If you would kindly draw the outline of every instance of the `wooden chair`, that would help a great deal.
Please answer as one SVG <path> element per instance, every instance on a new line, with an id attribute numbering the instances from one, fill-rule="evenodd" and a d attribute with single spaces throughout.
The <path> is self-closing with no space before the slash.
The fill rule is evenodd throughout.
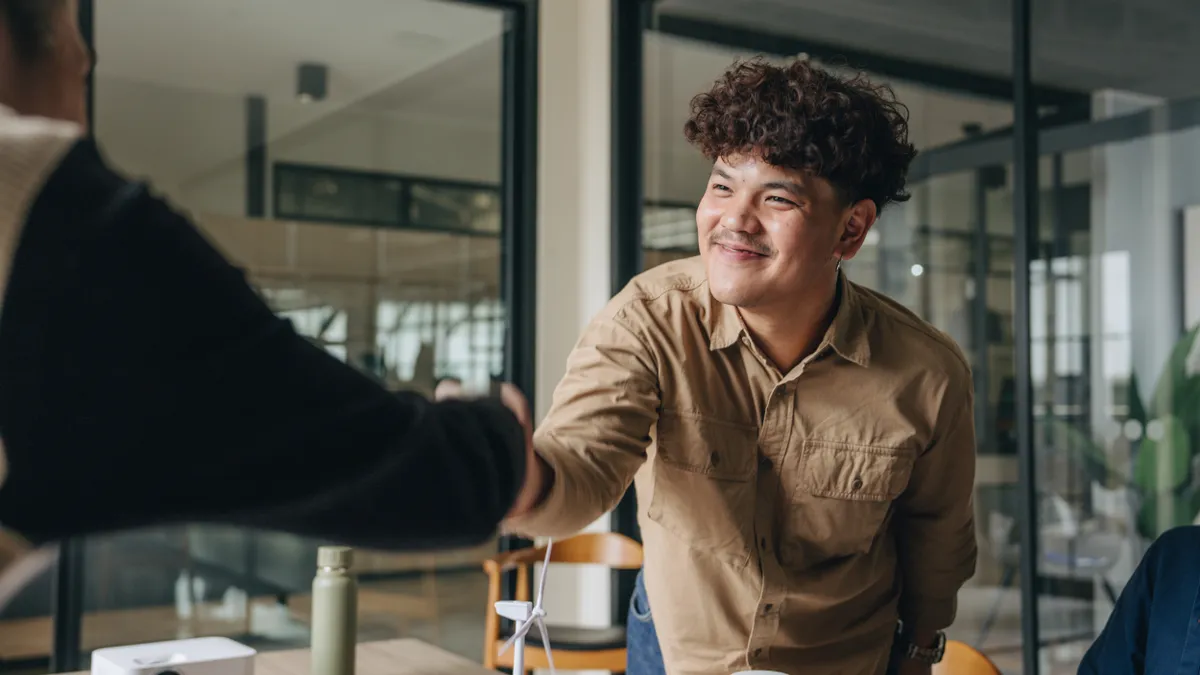
<path id="1" fill-rule="evenodd" d="M 1000 669 L 986 656 L 974 648 L 964 643 L 957 641 L 947 641 L 943 660 L 931 670 L 934 675 L 1001 675 Z"/>
<path id="2" fill-rule="evenodd" d="M 556 668 L 560 670 L 599 670 L 623 673 L 626 667 L 625 627 L 594 628 L 548 625 L 549 638 Z M 484 562 L 489 583 L 483 664 L 486 668 L 513 667 L 513 654 L 511 649 L 501 656 L 498 652 L 512 632 L 501 632 L 500 619 L 494 609 L 494 603 L 501 600 L 502 573 L 512 569 L 518 570 L 515 600 L 530 600 L 530 571 L 532 564 L 544 561 L 545 547 L 539 547 L 502 553 Z M 553 543 L 550 563 L 601 564 L 613 569 L 640 570 L 643 560 L 642 547 L 630 538 L 614 533 L 588 533 Z M 535 668 L 547 668 L 548 664 L 540 633 L 535 626 L 528 635 L 524 659 L 527 674 Z"/>

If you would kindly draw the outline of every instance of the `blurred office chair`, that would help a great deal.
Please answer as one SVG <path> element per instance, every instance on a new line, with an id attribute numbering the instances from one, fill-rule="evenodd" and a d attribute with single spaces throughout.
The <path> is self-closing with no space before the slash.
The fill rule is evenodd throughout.
<path id="1" fill-rule="evenodd" d="M 626 667 L 626 638 L 624 626 L 593 628 L 549 624 L 547 630 L 556 668 L 560 670 L 598 670 L 623 673 Z M 483 664 L 485 668 L 513 667 L 512 649 L 501 656 L 498 652 L 511 633 L 501 630 L 500 618 L 494 609 L 494 603 L 501 600 L 502 573 L 512 569 L 517 569 L 516 600 L 530 600 L 529 574 L 532 564 L 542 562 L 545 556 L 545 546 L 502 553 L 484 562 L 489 583 Z M 589 533 L 554 542 L 550 560 L 551 564 L 601 564 L 613 569 L 639 570 L 643 562 L 642 546 L 626 536 L 615 533 Z M 534 626 L 527 639 L 524 661 L 528 674 L 535 668 L 548 668 L 548 663 L 539 630 Z"/>

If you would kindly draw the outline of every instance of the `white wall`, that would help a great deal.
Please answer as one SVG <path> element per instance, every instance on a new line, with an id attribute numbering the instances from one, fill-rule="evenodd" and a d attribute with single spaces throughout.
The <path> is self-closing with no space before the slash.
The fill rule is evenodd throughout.
<path id="1" fill-rule="evenodd" d="M 610 133 L 609 0 L 555 1 L 542 3 L 539 17 L 541 46 L 539 113 L 538 297 L 537 308 L 538 337 L 536 414 L 540 418 L 548 409 L 552 391 L 563 374 L 566 358 L 588 321 L 610 298 L 609 253 Z M 610 572 L 605 568 L 586 566 L 567 568 L 552 566 L 547 581 L 547 610 L 552 622 L 605 627 L 611 623 Z M 596 532 L 609 529 L 607 515 L 588 529 Z"/>

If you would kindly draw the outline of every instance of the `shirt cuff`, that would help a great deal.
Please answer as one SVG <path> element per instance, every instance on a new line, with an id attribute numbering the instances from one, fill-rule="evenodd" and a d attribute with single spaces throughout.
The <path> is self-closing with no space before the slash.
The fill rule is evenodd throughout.
<path id="1" fill-rule="evenodd" d="M 944 630 L 953 624 L 956 614 L 957 602 L 955 597 L 945 598 L 919 597 L 914 597 L 901 600 L 900 618 L 904 623 L 907 630 L 915 629 L 937 631 Z"/>
<path id="2" fill-rule="evenodd" d="M 503 524 L 502 529 L 505 534 L 522 535 L 528 537 L 541 536 L 559 538 L 574 535 L 584 526 L 577 526 L 571 516 L 567 496 L 571 492 L 569 488 L 570 476 L 564 470 L 560 459 L 552 453 L 537 452 L 546 464 L 550 475 L 547 479 L 553 481 L 542 502 L 526 514 L 510 519 Z"/>

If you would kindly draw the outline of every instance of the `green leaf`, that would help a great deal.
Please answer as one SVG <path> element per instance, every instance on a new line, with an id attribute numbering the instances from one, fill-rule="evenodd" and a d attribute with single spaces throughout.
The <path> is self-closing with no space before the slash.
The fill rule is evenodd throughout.
<path id="1" fill-rule="evenodd" d="M 1127 398 L 1128 419 L 1136 420 L 1144 427 L 1149 419 L 1148 415 L 1140 394 L 1140 388 L 1136 372 L 1132 372 L 1128 383 Z"/>
<path id="2" fill-rule="evenodd" d="M 1140 535 L 1148 539 L 1155 539 L 1168 530 L 1176 527 L 1193 524 L 1197 514 L 1200 510 L 1200 495 L 1194 495 L 1190 498 L 1173 495 L 1165 495 L 1160 498 L 1156 497 L 1148 497 L 1139 510 L 1137 520 L 1137 528 Z M 1166 518 L 1160 520 L 1159 516 L 1165 505 L 1166 508 Z"/>
<path id="3" fill-rule="evenodd" d="M 1186 370 L 1187 359 L 1200 332 L 1200 324 L 1186 333 L 1173 348 L 1158 381 L 1147 412 L 1150 419 L 1171 415 L 1191 417 L 1194 421 L 1196 415 L 1200 414 L 1196 407 L 1200 402 L 1200 376 L 1194 375 L 1189 376 Z"/>
<path id="4" fill-rule="evenodd" d="M 1191 472 L 1192 444 L 1186 427 L 1179 418 L 1169 415 L 1150 422 L 1146 428 L 1146 436 L 1141 442 L 1134 468 L 1134 481 L 1148 500 L 1153 495 L 1177 490 L 1191 483 Z"/>
<path id="5" fill-rule="evenodd" d="M 1191 523 L 1195 517 L 1192 500 L 1185 492 L 1194 485 L 1191 474 L 1193 445 L 1187 428 L 1179 418 L 1169 415 L 1152 421 L 1147 427 L 1147 435 L 1141 442 L 1134 468 L 1134 482 L 1137 486 L 1142 502 L 1138 517 L 1138 529 L 1144 536 L 1155 537 L 1172 527 Z"/>

